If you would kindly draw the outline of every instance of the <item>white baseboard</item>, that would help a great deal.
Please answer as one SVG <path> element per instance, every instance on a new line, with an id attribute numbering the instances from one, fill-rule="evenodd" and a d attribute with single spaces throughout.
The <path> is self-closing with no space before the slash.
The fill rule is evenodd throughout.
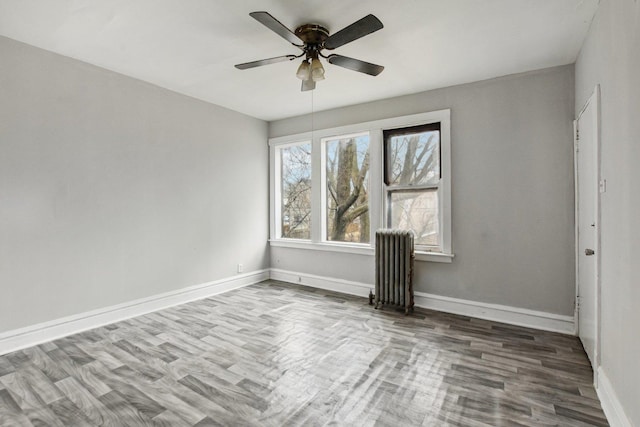
<path id="1" fill-rule="evenodd" d="M 0 355 L 8 353 L 77 333 L 180 304 L 204 298 L 263 281 L 268 279 L 270 274 L 269 270 L 265 269 L 218 280 L 144 298 L 50 321 L 6 332 L 0 334 Z"/>
<path id="2" fill-rule="evenodd" d="M 596 391 L 601 403 L 601 405 L 609 423 L 613 427 L 632 427 L 633 425 L 625 412 L 623 407 L 620 402 L 614 389 L 602 367 L 598 367 L 598 384 L 596 388 Z"/>
<path id="3" fill-rule="evenodd" d="M 415 292 L 415 302 L 416 306 L 450 313 L 527 327 L 566 334 L 575 335 L 574 316 L 561 315 L 509 306 L 479 302 L 419 292 Z"/>
<path id="4" fill-rule="evenodd" d="M 502 305 L 485 303 L 419 292 L 415 292 L 415 305 L 418 307 L 494 321 L 510 324 L 566 334 L 575 335 L 574 322 L 574 317 Z M 292 283 L 296 283 L 313 287 L 354 295 L 366 297 L 374 287 L 369 284 L 290 271 L 271 268 L 271 279 Z"/>
<path id="5" fill-rule="evenodd" d="M 50 321 L 6 332 L 0 334 L 0 355 L 115 322 L 191 301 L 204 298 L 263 281 L 269 278 L 363 297 L 367 297 L 373 286 L 369 284 L 278 269 L 266 269 L 214 281 L 128 302 Z M 574 334 L 573 317 L 506 306 L 490 304 L 417 292 L 415 296 L 416 306 L 446 312 L 534 328 L 570 334 Z"/>
<path id="6" fill-rule="evenodd" d="M 351 295 L 367 297 L 370 290 L 373 291 L 374 287 L 368 284 L 340 279 L 327 277 L 272 268 L 270 278 L 274 280 L 297 284 L 343 293 Z"/>

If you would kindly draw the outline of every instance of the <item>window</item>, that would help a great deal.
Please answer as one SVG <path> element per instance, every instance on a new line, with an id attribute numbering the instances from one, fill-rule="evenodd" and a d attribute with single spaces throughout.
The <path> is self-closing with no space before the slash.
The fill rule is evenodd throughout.
<path id="1" fill-rule="evenodd" d="M 326 183 L 326 218 L 325 237 L 326 241 L 368 243 L 370 239 L 369 194 L 369 133 L 358 135 L 342 136 L 323 140 L 323 146 L 325 154 L 325 177 L 323 181 Z"/>
<path id="2" fill-rule="evenodd" d="M 450 110 L 432 112 L 357 124 L 270 139 L 270 204 L 271 208 L 270 245 L 295 248 L 354 253 L 373 256 L 373 236 L 377 229 L 390 227 L 414 230 L 416 234 L 417 260 L 451 262 L 451 207 Z"/>
<path id="3" fill-rule="evenodd" d="M 280 192 L 280 238 L 311 239 L 311 143 L 301 143 L 278 149 Z"/>
<path id="4" fill-rule="evenodd" d="M 439 192 L 441 177 L 440 152 L 440 122 L 430 124 L 384 131 L 384 151 L 386 219 L 386 226 L 390 228 L 408 229 L 414 231 L 417 250 L 441 251 L 442 247 L 440 228 Z"/>

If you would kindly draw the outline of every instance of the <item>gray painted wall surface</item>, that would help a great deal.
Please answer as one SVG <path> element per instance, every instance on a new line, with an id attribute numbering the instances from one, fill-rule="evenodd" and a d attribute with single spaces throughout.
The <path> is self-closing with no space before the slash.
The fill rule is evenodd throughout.
<path id="1" fill-rule="evenodd" d="M 0 37 L 0 332 L 235 275 L 237 263 L 243 263 L 246 272 L 268 267 L 268 157 L 265 122 L 164 90 L 130 78 Z"/>
<path id="2" fill-rule="evenodd" d="M 451 264 L 417 262 L 416 290 L 441 295 L 567 315 L 572 315 L 575 289 L 574 236 L 574 199 L 572 122 L 574 114 L 574 68 L 570 65 L 554 68 L 316 113 L 313 127 L 319 129 L 385 118 L 451 108 L 452 168 L 453 250 L 456 256 Z M 272 247 L 271 251 L 272 267 L 373 284 L 373 257 Z M 310 116 L 302 116 L 270 123 L 270 137 L 276 137 L 310 130 Z M 314 96 L 324 96 L 321 87 Z"/>
<path id="3" fill-rule="evenodd" d="M 596 84 L 601 84 L 601 173 L 607 182 L 607 191 L 601 195 L 601 365 L 633 425 L 640 426 L 640 313 L 640 264 L 637 259 L 640 246 L 640 232 L 638 226 L 640 204 L 640 2 L 602 0 L 576 64 L 576 99 L 575 106 L 577 115 L 593 91 Z"/>

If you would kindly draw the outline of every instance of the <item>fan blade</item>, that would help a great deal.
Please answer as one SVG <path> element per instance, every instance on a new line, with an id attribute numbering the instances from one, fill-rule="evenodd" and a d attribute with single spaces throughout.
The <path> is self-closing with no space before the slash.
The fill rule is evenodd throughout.
<path id="1" fill-rule="evenodd" d="M 301 91 L 305 91 L 314 90 L 316 86 L 316 82 L 311 79 L 307 79 L 309 80 L 303 80 L 302 82 Z"/>
<path id="2" fill-rule="evenodd" d="M 327 58 L 329 63 L 340 66 L 344 68 L 374 76 L 376 76 L 384 70 L 384 66 L 374 64 L 363 61 L 356 59 L 336 54 L 332 54 Z"/>
<path id="3" fill-rule="evenodd" d="M 301 39 L 300 39 L 290 30 L 280 22 L 267 12 L 263 11 L 256 12 L 251 12 L 249 15 L 277 34 L 296 46 L 303 44 Z"/>
<path id="4" fill-rule="evenodd" d="M 346 27 L 334 34 L 330 36 L 325 40 L 324 45 L 325 48 L 331 50 L 337 48 L 383 28 L 383 25 L 379 19 L 373 15 L 370 14 Z"/>
<path id="5" fill-rule="evenodd" d="M 295 59 L 297 57 L 294 55 L 286 55 L 272 58 L 249 62 L 235 65 L 236 68 L 241 70 L 253 68 L 261 66 Z"/>

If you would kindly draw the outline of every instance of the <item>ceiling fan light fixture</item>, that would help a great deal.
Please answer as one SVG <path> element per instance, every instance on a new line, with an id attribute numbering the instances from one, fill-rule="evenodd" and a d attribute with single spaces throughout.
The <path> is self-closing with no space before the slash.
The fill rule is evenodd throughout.
<path id="1" fill-rule="evenodd" d="M 304 59 L 298 68 L 296 73 L 296 77 L 303 81 L 309 79 L 311 68 L 309 64 L 306 59 Z"/>
<path id="2" fill-rule="evenodd" d="M 324 78 L 325 71 L 319 59 L 317 58 L 313 58 L 311 62 L 311 64 L 310 71 L 312 80 L 317 82 L 318 81 L 324 80 L 325 76 Z"/>

